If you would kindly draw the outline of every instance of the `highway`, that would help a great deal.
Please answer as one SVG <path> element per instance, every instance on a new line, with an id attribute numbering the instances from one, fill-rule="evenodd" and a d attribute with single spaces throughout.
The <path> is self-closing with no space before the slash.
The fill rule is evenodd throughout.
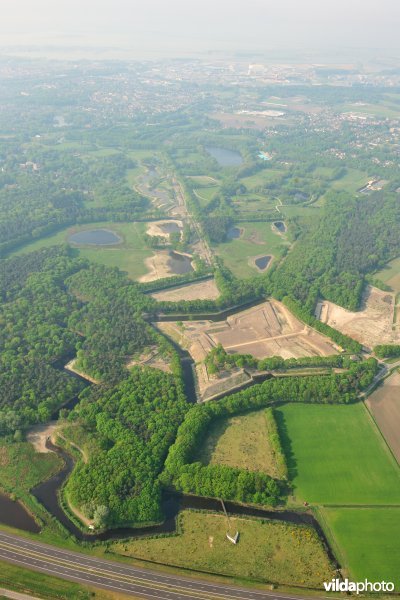
<path id="1" fill-rule="evenodd" d="M 202 580 L 197 580 L 175 575 L 170 575 L 93 557 L 30 540 L 11 534 L 0 532 L 0 561 L 5 561 L 64 579 L 72 580 L 84 585 L 89 585 L 116 592 L 154 600 L 235 600 L 299 600 L 299 597 L 272 592 L 240 588 L 229 585 L 212 583 Z"/>

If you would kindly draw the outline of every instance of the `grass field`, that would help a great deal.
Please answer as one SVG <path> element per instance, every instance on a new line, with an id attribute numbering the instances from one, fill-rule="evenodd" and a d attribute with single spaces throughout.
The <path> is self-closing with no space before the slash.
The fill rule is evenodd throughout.
<path id="1" fill-rule="evenodd" d="M 29 594 L 33 594 L 40 598 L 51 600 L 114 600 L 128 598 L 128 596 L 91 588 L 87 588 L 73 582 L 64 580 L 36 572 L 3 562 L 0 562 L 0 587 L 22 593 Z M 131 600 L 135 598 L 133 596 L 129 596 Z M 0 593 L 0 598 L 4 597 Z"/>
<path id="2" fill-rule="evenodd" d="M 354 405 L 323 405 L 287 404 L 278 408 L 275 413 L 283 446 L 287 456 L 289 475 L 292 481 L 296 500 L 319 504 L 365 505 L 392 504 L 400 504 L 400 470 L 363 404 L 359 403 Z"/>
<path id="3" fill-rule="evenodd" d="M 237 518 L 231 518 L 230 530 L 234 533 L 238 530 L 240 534 L 240 542 L 235 546 L 226 539 L 227 524 L 225 516 L 208 513 L 200 513 L 186 510 L 182 512 L 179 518 L 182 533 L 177 536 L 154 539 L 139 539 L 114 544 L 111 549 L 117 553 L 152 561 L 161 561 L 166 564 L 244 578 L 250 578 L 280 583 L 302 584 L 314 587 L 321 587 L 323 581 L 332 577 L 332 568 L 321 544 L 315 533 L 307 528 L 275 522 Z"/>
<path id="4" fill-rule="evenodd" d="M 390 286 L 395 293 L 400 293 L 400 258 L 396 258 L 390 262 L 381 270 L 376 273 L 376 277 L 385 283 Z"/>
<path id="5" fill-rule="evenodd" d="M 248 190 L 253 190 L 258 187 L 262 186 L 276 177 L 282 174 L 283 171 L 278 169 L 268 168 L 248 177 L 241 178 L 241 182 L 246 186 Z"/>
<path id="6" fill-rule="evenodd" d="M 249 264 L 249 259 L 253 258 L 260 255 L 274 255 L 275 261 L 282 257 L 283 253 L 289 244 L 283 237 L 273 232 L 269 222 L 263 223 L 242 222 L 234 225 L 244 230 L 241 237 L 218 245 L 215 249 L 217 254 L 223 259 L 225 263 L 233 272 L 237 277 L 250 277 L 260 272 L 253 266 Z"/>
<path id="7" fill-rule="evenodd" d="M 325 508 L 321 510 L 322 519 L 329 536 L 334 539 L 334 545 L 339 547 L 340 558 L 342 565 L 348 569 L 353 580 L 361 581 L 366 578 L 372 582 L 385 580 L 394 582 L 397 593 L 400 588 L 400 554 L 399 550 L 400 530 L 400 508 L 385 508 L 364 508 L 360 509 L 346 508 Z"/>
<path id="8" fill-rule="evenodd" d="M 196 459 L 206 464 L 223 464 L 229 466 L 264 472 L 274 477 L 278 475 L 273 452 L 268 440 L 264 410 L 244 414 L 243 415 L 215 421 L 211 426 L 207 437 Z"/>
<path id="9" fill-rule="evenodd" d="M 18 255 L 33 251 L 43 247 L 47 247 L 66 243 L 70 234 L 78 231 L 90 229 L 107 228 L 112 230 L 119 234 L 123 239 L 123 244 L 113 247 L 92 247 L 88 246 L 74 247 L 79 255 L 90 260 L 107 266 L 116 267 L 126 272 L 133 279 L 137 279 L 147 272 L 144 262 L 146 258 L 152 255 L 152 251 L 146 247 L 143 236 L 146 227 L 146 223 L 129 223 L 97 222 L 69 228 L 61 231 L 56 234 L 40 239 L 21 248 L 13 255 Z"/>
<path id="10" fill-rule="evenodd" d="M 348 172 L 341 178 L 332 182 L 331 187 L 332 189 L 348 191 L 349 192 L 355 192 L 359 189 L 365 185 L 370 177 L 368 173 L 359 170 L 353 169 L 347 169 Z"/>
<path id="11" fill-rule="evenodd" d="M 197 199 L 201 207 L 204 207 L 215 197 L 219 190 L 219 186 L 213 185 L 211 186 L 205 186 L 194 190 Z"/>

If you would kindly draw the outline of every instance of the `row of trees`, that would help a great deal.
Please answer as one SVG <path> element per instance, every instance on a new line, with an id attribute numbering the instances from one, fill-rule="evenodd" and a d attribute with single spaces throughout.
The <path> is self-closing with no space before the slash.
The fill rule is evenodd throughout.
<path id="1" fill-rule="evenodd" d="M 353 361 L 346 355 L 313 356 L 285 359 L 279 356 L 274 356 L 261 359 L 257 359 L 251 355 L 235 354 L 228 354 L 223 347 L 222 344 L 218 344 L 208 353 L 204 361 L 210 374 L 214 374 L 226 369 L 230 369 L 234 367 L 247 368 L 251 368 L 261 370 L 280 370 L 285 371 L 289 369 L 308 367 L 328 367 L 332 368 L 349 367 Z"/>

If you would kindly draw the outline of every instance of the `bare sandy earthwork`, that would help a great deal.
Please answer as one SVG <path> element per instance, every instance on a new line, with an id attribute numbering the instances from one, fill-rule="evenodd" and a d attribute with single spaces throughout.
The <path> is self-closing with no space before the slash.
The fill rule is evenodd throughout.
<path id="1" fill-rule="evenodd" d="M 181 231 L 183 227 L 182 221 L 178 220 L 172 220 L 171 219 L 167 220 L 153 221 L 148 223 L 146 231 L 147 235 L 160 237 L 169 238 L 171 231 L 169 231 L 170 227 L 175 225 Z"/>
<path id="2" fill-rule="evenodd" d="M 220 294 L 214 279 L 207 280 L 172 288 L 173 289 L 164 290 L 151 294 L 152 297 L 158 301 L 169 301 L 174 302 L 182 300 L 213 299 L 218 298 Z"/>
<path id="3" fill-rule="evenodd" d="M 387 443 L 400 465 L 400 438 L 399 434 L 400 428 L 400 374 L 395 372 L 385 380 L 383 384 L 373 392 L 373 393 L 365 402 Z"/>
<path id="4" fill-rule="evenodd" d="M 400 332 L 393 329 L 394 310 L 395 302 L 395 295 L 391 293 L 382 291 L 369 285 L 364 294 L 362 302 L 362 309 L 357 312 L 349 311 L 329 301 L 324 301 L 318 305 L 316 315 L 322 322 L 327 324 L 356 340 L 367 347 L 372 349 L 375 345 L 382 344 L 396 344 L 400 343 Z"/>
<path id="5" fill-rule="evenodd" d="M 51 451 L 46 446 L 46 442 L 48 438 L 51 438 L 59 427 L 59 423 L 56 421 L 51 421 L 45 424 L 39 424 L 32 427 L 27 434 L 27 441 L 33 445 L 36 451 L 42 453 L 46 453 Z"/>
<path id="6" fill-rule="evenodd" d="M 159 251 L 154 251 L 153 255 L 145 260 L 145 265 L 148 271 L 146 274 L 139 278 L 139 282 L 149 282 L 179 274 L 174 269 L 171 259 L 171 251 L 167 250 L 161 250 Z M 175 252 L 176 255 L 179 254 L 191 260 L 192 256 L 188 254 Z"/>
<path id="7" fill-rule="evenodd" d="M 270 300 L 254 307 L 237 313 L 220 322 L 202 321 L 189 321 L 179 324 L 175 322 L 163 323 L 157 323 L 158 327 L 188 349 L 195 362 L 203 361 L 209 351 L 218 344 L 222 345 L 229 354 L 250 354 L 259 359 L 271 356 L 281 356 L 285 358 L 308 356 L 323 356 L 338 353 L 338 347 L 330 340 L 306 325 L 294 317 L 283 304 L 275 300 Z"/>

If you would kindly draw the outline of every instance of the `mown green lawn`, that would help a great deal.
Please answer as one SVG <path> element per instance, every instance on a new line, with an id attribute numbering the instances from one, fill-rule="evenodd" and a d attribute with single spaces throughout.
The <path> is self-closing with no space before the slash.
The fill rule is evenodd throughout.
<path id="1" fill-rule="evenodd" d="M 293 483 L 296 500 L 319 504 L 366 505 L 389 504 L 400 504 L 400 469 L 388 450 L 384 441 L 362 403 L 351 405 L 332 405 L 286 404 L 276 409 L 276 417 L 282 441 L 287 457 L 290 477 Z"/>
<path id="2" fill-rule="evenodd" d="M 272 231 L 270 222 L 261 223 L 243 222 L 234 225 L 244 230 L 242 237 L 222 243 L 215 247 L 215 251 L 224 261 L 227 267 L 231 269 L 236 276 L 245 278 L 253 276 L 260 273 L 255 266 L 251 265 L 251 259 L 257 256 L 268 255 L 274 255 L 275 261 L 280 259 L 289 245 L 284 236 L 278 235 Z"/>
<path id="3" fill-rule="evenodd" d="M 325 508 L 320 511 L 328 534 L 339 548 L 339 552 L 342 565 L 348 569 L 353 580 L 361 581 L 366 578 L 372 582 L 385 580 L 395 583 L 395 591 L 400 592 L 400 554 L 399 550 L 400 530 L 400 507 L 398 508 Z"/>
<path id="4" fill-rule="evenodd" d="M 123 239 L 122 245 L 111 247 L 94 247 L 86 246 L 74 247 L 79 255 L 92 261 L 112 267 L 117 267 L 123 271 L 126 271 L 129 277 L 133 279 L 139 278 L 147 272 L 144 262 L 146 258 L 152 255 L 152 251 L 146 247 L 143 237 L 146 227 L 146 223 L 130 223 L 96 222 L 65 229 L 53 235 L 45 237 L 24 246 L 14 253 L 14 255 L 19 255 L 37 250 L 44 247 L 67 243 L 69 236 L 75 232 L 90 229 L 98 229 L 105 228 L 117 232 Z"/>

